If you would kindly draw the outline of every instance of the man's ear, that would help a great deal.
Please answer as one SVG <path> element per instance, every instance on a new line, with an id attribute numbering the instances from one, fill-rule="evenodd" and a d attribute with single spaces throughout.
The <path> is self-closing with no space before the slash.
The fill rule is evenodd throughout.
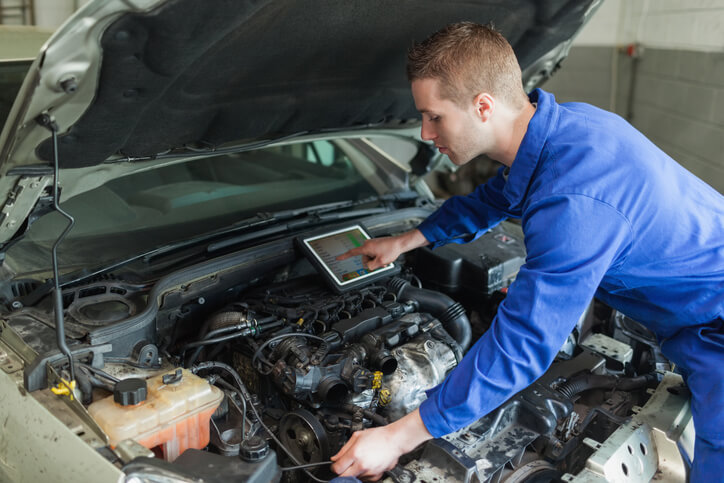
<path id="1" fill-rule="evenodd" d="M 495 99 L 489 94 L 484 92 L 479 94 L 475 97 L 474 102 L 475 111 L 480 120 L 484 122 L 488 121 L 492 115 L 494 111 L 495 105 Z"/>

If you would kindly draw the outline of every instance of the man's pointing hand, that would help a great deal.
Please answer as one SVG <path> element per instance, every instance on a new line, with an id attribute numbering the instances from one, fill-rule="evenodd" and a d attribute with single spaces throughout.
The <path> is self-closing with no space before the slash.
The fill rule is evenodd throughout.
<path id="1" fill-rule="evenodd" d="M 343 260 L 352 257 L 361 255 L 364 266 L 370 270 L 374 270 L 378 268 L 383 267 L 395 261 L 402 253 L 428 244 L 429 243 L 419 230 L 415 229 L 398 236 L 378 238 L 367 240 L 363 245 L 350 250 L 343 254 L 338 256 L 336 260 Z"/>

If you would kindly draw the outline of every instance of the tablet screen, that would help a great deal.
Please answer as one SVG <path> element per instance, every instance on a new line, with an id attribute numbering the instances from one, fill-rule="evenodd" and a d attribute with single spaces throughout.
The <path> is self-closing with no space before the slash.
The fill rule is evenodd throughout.
<path id="1" fill-rule="evenodd" d="M 351 227 L 304 239 L 303 242 L 312 254 L 332 278 L 335 283 L 341 286 L 360 281 L 370 276 L 393 268 L 395 264 L 390 264 L 384 267 L 371 271 L 363 267 L 362 256 L 357 256 L 342 260 L 337 260 L 336 257 L 352 249 L 363 245 L 370 237 L 358 224 Z"/>

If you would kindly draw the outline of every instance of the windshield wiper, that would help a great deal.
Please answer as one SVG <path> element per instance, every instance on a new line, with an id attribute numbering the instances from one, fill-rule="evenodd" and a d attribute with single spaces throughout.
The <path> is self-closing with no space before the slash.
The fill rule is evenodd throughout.
<path id="1" fill-rule="evenodd" d="M 405 191 L 403 192 L 393 193 L 356 200 L 348 200 L 337 202 L 333 202 L 301 208 L 285 210 L 269 213 L 260 213 L 250 218 L 237 222 L 231 226 L 212 236 L 216 237 L 236 232 L 246 232 L 251 228 L 258 228 L 269 225 L 275 225 L 265 230 L 255 231 L 251 233 L 243 233 L 238 236 L 208 245 L 207 252 L 211 253 L 233 245 L 271 235 L 294 230 L 303 226 L 317 224 L 323 222 L 371 215 L 387 211 L 387 207 L 377 207 L 351 211 L 341 211 L 361 205 L 377 202 L 410 202 L 416 200 L 419 196 L 415 191 Z M 291 223 L 282 224 L 283 221 L 296 220 Z"/>
<path id="2" fill-rule="evenodd" d="M 343 201 L 326 203 L 302 208 L 283 210 L 271 213 L 265 213 L 273 220 L 279 221 L 302 216 L 312 216 L 362 205 L 375 202 L 408 202 L 416 200 L 419 196 L 415 191 L 404 191 L 400 192 L 370 197 L 358 200 L 347 200 Z M 245 223 L 246 219 L 234 224 L 234 226 Z M 264 213 L 260 213 L 250 219 L 265 215 Z"/>
<path id="3" fill-rule="evenodd" d="M 279 221 L 266 229 L 249 233 L 245 233 L 213 243 L 209 244 L 206 251 L 212 253 L 231 246 L 276 234 L 293 231 L 302 227 L 337 220 L 352 218 L 357 218 L 385 212 L 388 208 L 382 207 L 370 208 L 336 213 L 327 213 L 323 212 L 310 214 L 299 220 L 293 220 L 287 223 L 279 223 Z"/>
<path id="4" fill-rule="evenodd" d="M 303 208 L 284 210 L 273 212 L 261 212 L 253 216 L 236 222 L 231 226 L 181 241 L 164 245 L 102 267 L 80 273 L 76 272 L 63 277 L 62 286 L 68 286 L 99 275 L 113 271 L 140 260 L 147 264 L 159 257 L 236 233 L 238 236 L 207 245 L 204 249 L 208 254 L 233 245 L 275 234 L 286 232 L 302 227 L 330 221 L 371 215 L 389 210 L 386 206 L 368 208 L 357 210 L 348 210 L 354 207 L 375 202 L 392 203 L 409 203 L 415 201 L 419 196 L 415 191 L 404 191 L 356 200 L 348 200 L 315 205 Z"/>

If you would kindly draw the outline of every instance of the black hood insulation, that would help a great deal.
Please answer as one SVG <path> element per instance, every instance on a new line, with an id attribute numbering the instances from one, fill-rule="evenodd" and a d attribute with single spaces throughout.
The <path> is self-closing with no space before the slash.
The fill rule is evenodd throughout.
<path id="1" fill-rule="evenodd" d="M 579 30 L 594 0 L 549 0 L 545 1 L 335 0 L 285 1 L 261 0 L 171 0 L 148 14 L 124 14 L 107 29 L 101 39 L 103 55 L 96 97 L 79 121 L 60 137 L 59 155 L 62 169 L 97 165 L 116 153 L 126 156 L 150 156 L 187 145 L 214 146 L 227 142 L 273 137 L 307 131 L 376 125 L 393 126 L 418 118 L 405 74 L 406 52 L 414 41 L 420 41 L 447 24 L 465 20 L 493 24 L 510 40 L 524 69 Z M 49 140 L 38 146 L 37 153 L 41 159 L 51 161 L 52 148 Z"/>

